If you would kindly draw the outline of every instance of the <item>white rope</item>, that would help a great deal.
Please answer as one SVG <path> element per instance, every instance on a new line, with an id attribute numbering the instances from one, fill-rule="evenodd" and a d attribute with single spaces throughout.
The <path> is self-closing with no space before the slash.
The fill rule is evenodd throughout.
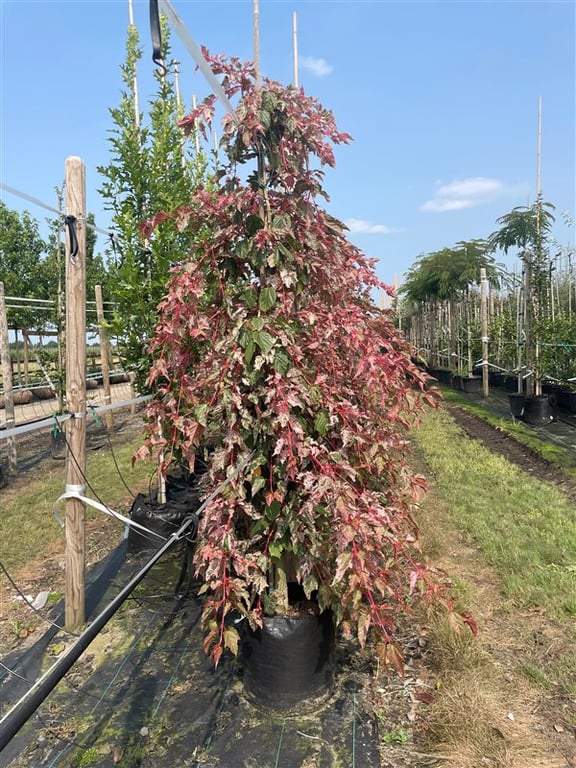
<path id="1" fill-rule="evenodd" d="M 238 118 L 220 83 L 219 82 L 203 56 L 201 50 L 191 36 L 183 23 L 168 0 L 159 0 L 162 8 L 173 24 L 181 40 L 187 48 L 193 59 L 211 87 L 214 93 L 221 102 L 236 124 L 240 124 Z"/>

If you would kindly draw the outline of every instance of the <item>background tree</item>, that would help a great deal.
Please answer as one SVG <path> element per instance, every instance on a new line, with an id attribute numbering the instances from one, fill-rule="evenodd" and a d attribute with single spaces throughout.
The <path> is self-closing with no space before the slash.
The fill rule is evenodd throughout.
<path id="1" fill-rule="evenodd" d="M 178 126 L 181 111 L 170 72 L 155 72 L 157 91 L 146 116 L 135 113 L 137 65 L 142 56 L 137 29 L 129 25 L 125 61 L 121 68 L 125 89 L 122 94 L 119 106 L 110 110 L 114 125 L 111 131 L 111 162 L 98 169 L 105 179 L 100 191 L 113 214 L 112 221 L 115 256 L 111 269 L 113 287 L 110 295 L 117 307 L 114 322 L 114 331 L 123 343 L 126 365 L 136 373 L 140 389 L 144 388 L 150 364 L 147 346 L 155 327 L 158 303 L 163 298 L 170 269 L 177 260 L 190 251 L 192 238 L 188 231 L 181 231 L 173 221 L 167 221 L 158 228 L 152 237 L 143 240 L 140 229 L 141 224 L 160 210 L 171 210 L 189 201 L 192 192 L 206 176 L 207 162 L 203 154 L 191 156 L 184 143 L 185 136 Z M 163 54 L 165 62 L 170 62 L 169 30 L 163 19 Z"/>
<path id="2" fill-rule="evenodd" d="M 43 259 L 46 252 L 47 245 L 40 235 L 38 223 L 26 210 L 21 213 L 10 209 L 0 200 L 0 279 L 4 284 L 6 295 L 27 298 L 42 298 L 38 290 Z M 33 309 L 12 309 L 8 318 L 10 327 L 17 331 L 35 327 L 42 324 L 45 319 L 40 311 Z"/>
<path id="3" fill-rule="evenodd" d="M 481 238 L 468 241 L 461 241 L 451 248 L 444 248 L 439 251 L 421 255 L 407 273 L 401 292 L 406 300 L 403 305 L 403 311 L 410 315 L 426 315 L 424 322 L 431 345 L 437 349 L 446 347 L 446 354 L 450 362 L 454 351 L 454 340 L 457 334 L 457 327 L 456 303 L 466 298 L 472 286 L 479 285 L 481 268 L 485 269 L 490 282 L 495 288 L 500 284 L 503 268 L 494 261 L 489 243 Z M 442 323 L 438 321 L 438 313 L 445 315 L 446 322 Z M 469 328 L 471 318 L 467 317 L 462 321 Z"/>
<path id="4" fill-rule="evenodd" d="M 541 365 L 540 352 L 541 335 L 548 302 L 549 267 L 548 246 L 550 232 L 555 219 L 552 213 L 554 207 L 551 203 L 543 201 L 539 194 L 536 200 L 531 206 L 520 206 L 496 220 L 500 228 L 491 234 L 488 241 L 492 250 L 501 250 L 506 254 L 513 248 L 517 249 L 523 266 L 525 310 L 524 315 L 525 343 L 525 364 L 527 369 L 526 390 L 527 395 L 540 394 Z"/>

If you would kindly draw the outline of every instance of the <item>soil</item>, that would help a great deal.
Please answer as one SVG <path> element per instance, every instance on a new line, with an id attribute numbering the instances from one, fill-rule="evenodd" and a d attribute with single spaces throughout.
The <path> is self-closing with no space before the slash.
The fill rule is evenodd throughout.
<path id="1" fill-rule="evenodd" d="M 518 768 L 576 768 L 576 697 L 557 691 L 529 685 L 519 673 L 520 660 L 537 659 L 542 667 L 544 657 L 551 659 L 574 646 L 574 628 L 569 622 L 552 621 L 537 611 L 503 610 L 498 580 L 474 547 L 447 525 L 441 530 L 450 551 L 438 565 L 450 574 L 472 584 L 474 589 L 471 608 L 481 629 L 480 638 L 483 651 L 489 655 L 507 686 L 499 706 L 502 722 L 495 730 L 521 745 L 524 738 L 527 751 L 525 757 L 511 759 L 509 765 Z M 486 758 L 477 763 L 461 762 L 453 755 L 444 761 L 429 753 L 422 745 L 421 733 L 425 730 L 428 706 L 433 700 L 438 681 L 427 643 L 426 632 L 408 626 L 399 638 L 405 660 L 405 674 L 403 678 L 378 663 L 377 654 L 359 653 L 353 662 L 366 679 L 361 707 L 372 713 L 382 751 L 381 768 L 424 768 L 428 766 L 499 766 L 505 764 Z M 576 485 L 552 465 L 505 433 L 458 407 L 447 406 L 454 419 L 471 439 L 476 439 L 539 479 L 557 485 L 572 499 L 576 500 Z M 0 597 L 2 609 L 0 621 L 0 658 L 16 648 L 24 648 L 33 643 L 48 627 L 45 620 L 31 611 L 22 601 L 15 601 L 14 589 L 0 573 Z M 61 594 L 63 590 L 63 539 L 50 545 L 42 556 L 12 575 L 21 591 L 34 597 L 43 590 Z M 96 563 L 118 544 L 118 525 L 107 518 L 92 521 L 89 528 L 90 562 Z M 15 491 L 27 479 L 23 476 L 1 494 Z M 40 468 L 52 458 L 42 457 L 31 462 Z"/>

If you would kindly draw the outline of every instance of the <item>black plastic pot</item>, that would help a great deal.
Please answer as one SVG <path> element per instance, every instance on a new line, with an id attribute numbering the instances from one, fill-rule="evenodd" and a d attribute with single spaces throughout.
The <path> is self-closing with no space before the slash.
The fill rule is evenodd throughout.
<path id="1" fill-rule="evenodd" d="M 477 393 L 482 391 L 482 380 L 481 376 L 461 376 L 461 388 L 464 392 L 469 393 Z"/>
<path id="2" fill-rule="evenodd" d="M 332 612 L 326 611 L 318 615 L 280 616 L 263 617 L 263 628 L 252 632 L 249 628 L 243 634 L 241 645 L 241 656 L 244 672 L 244 691 L 250 701 L 263 708 L 278 711 L 297 709 L 301 712 L 316 706 L 332 692 L 335 667 L 335 629 Z"/>
<path id="3" fill-rule="evenodd" d="M 510 393 L 508 396 L 509 400 L 510 408 L 512 415 L 517 418 L 522 418 L 524 413 L 524 405 L 526 397 L 523 393 Z"/>
<path id="4" fill-rule="evenodd" d="M 527 396 L 524 398 L 523 419 L 528 423 L 534 425 L 545 425 L 553 421 L 554 415 L 553 407 L 547 394 Z"/>
<path id="5" fill-rule="evenodd" d="M 495 387 L 500 387 L 504 386 L 505 381 L 505 377 L 503 373 L 499 372 L 489 372 L 489 382 L 490 386 Z"/>
<path id="6" fill-rule="evenodd" d="M 506 376 L 504 382 L 505 388 L 510 391 L 516 392 L 518 387 L 518 378 L 515 376 Z"/>
<path id="7" fill-rule="evenodd" d="M 183 523 L 186 518 L 195 513 L 200 506 L 200 502 L 197 491 L 192 492 L 177 499 L 170 499 L 164 504 L 160 504 L 154 499 L 141 494 L 137 494 L 130 511 L 130 517 L 132 521 L 146 528 L 150 533 L 134 527 L 129 527 L 127 549 L 129 554 L 134 554 L 149 550 L 152 551 L 158 548 L 163 539 L 168 539 Z"/>
<path id="8" fill-rule="evenodd" d="M 573 413 L 576 413 L 576 392 L 572 391 L 570 391 L 567 398 L 567 409 Z"/>
<path id="9" fill-rule="evenodd" d="M 570 408 L 570 400 L 571 390 L 561 387 L 557 390 L 556 394 L 558 405 L 563 408 L 568 409 Z"/>

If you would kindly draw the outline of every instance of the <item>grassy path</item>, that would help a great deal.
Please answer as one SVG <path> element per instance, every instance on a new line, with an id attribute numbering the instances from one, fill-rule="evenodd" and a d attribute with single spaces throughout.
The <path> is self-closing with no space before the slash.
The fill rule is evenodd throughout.
<path id="1" fill-rule="evenodd" d="M 576 516 L 573 506 L 559 490 L 530 476 L 465 435 L 444 409 L 430 414 L 414 436 L 420 468 L 431 483 L 418 515 L 424 548 L 431 563 L 446 570 L 454 582 L 460 603 L 475 614 L 481 632 L 477 641 L 449 633 L 442 621 L 430 621 L 428 665 L 436 695 L 423 713 L 424 745 L 432 752 L 447 757 L 441 764 L 472 768 L 488 765 L 498 768 L 576 766 L 576 636 Z"/>

